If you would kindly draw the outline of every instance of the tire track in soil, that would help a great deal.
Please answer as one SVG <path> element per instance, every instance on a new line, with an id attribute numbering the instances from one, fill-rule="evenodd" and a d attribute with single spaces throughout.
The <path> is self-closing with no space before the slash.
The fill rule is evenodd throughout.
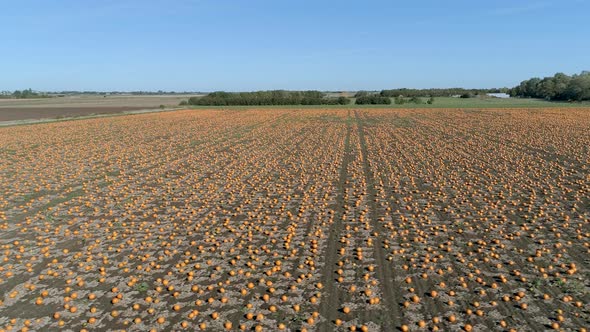
<path id="1" fill-rule="evenodd" d="M 363 163 L 364 174 L 366 182 L 367 193 L 369 198 L 369 215 L 373 224 L 374 230 L 378 232 L 377 241 L 374 242 L 374 252 L 376 260 L 380 266 L 377 267 L 377 274 L 384 296 L 383 301 L 383 305 L 385 309 L 384 317 L 382 317 L 382 327 L 383 331 L 394 331 L 401 320 L 401 316 L 397 304 L 401 302 L 401 294 L 396 291 L 396 286 L 394 285 L 395 277 L 393 270 L 386 265 L 386 254 L 383 249 L 384 240 L 383 236 L 386 232 L 383 226 L 378 220 L 378 213 L 375 199 L 376 195 L 374 175 L 371 171 L 368 159 L 367 142 L 365 136 L 363 121 L 356 110 L 354 112 L 358 131 Z"/>
<path id="2" fill-rule="evenodd" d="M 325 289 L 322 295 L 319 311 L 321 317 L 325 319 L 318 325 L 318 331 L 333 331 L 331 324 L 337 317 L 338 311 L 342 302 L 341 295 L 335 282 L 334 271 L 338 258 L 338 249 L 339 235 L 343 230 L 342 217 L 345 212 L 344 208 L 346 188 L 346 183 L 348 176 L 348 166 L 352 159 L 351 152 L 350 138 L 352 129 L 350 111 L 348 111 L 347 124 L 347 130 L 345 140 L 345 149 L 341 166 L 339 179 L 337 184 L 338 190 L 338 194 L 336 199 L 335 214 L 333 224 L 330 229 L 326 252 L 324 268 L 324 272 L 321 279 Z"/>

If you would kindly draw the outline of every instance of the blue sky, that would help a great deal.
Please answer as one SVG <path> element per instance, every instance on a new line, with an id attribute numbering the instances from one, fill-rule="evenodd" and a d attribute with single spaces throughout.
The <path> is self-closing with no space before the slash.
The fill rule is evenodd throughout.
<path id="1" fill-rule="evenodd" d="M 21 0 L 3 2 L 0 9 L 0 90 L 31 88 L 38 90 L 189 90 L 193 91 L 283 89 L 353 90 L 405 87 L 491 87 L 512 86 L 529 77 L 551 75 L 556 72 L 574 73 L 590 69 L 590 0 L 497 0 L 493 1 L 463 0 L 372 1 L 268 0 L 101 0 Z"/>

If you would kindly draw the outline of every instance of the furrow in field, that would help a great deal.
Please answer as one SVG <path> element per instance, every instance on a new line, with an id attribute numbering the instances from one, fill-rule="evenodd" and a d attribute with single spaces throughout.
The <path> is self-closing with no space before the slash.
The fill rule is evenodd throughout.
<path id="1" fill-rule="evenodd" d="M 346 130 L 344 142 L 344 151 L 340 167 L 338 180 L 335 184 L 336 194 L 336 201 L 332 208 L 333 212 L 324 254 L 324 270 L 321 279 L 325 288 L 324 295 L 319 310 L 320 316 L 325 319 L 318 328 L 319 331 L 328 331 L 332 330 L 333 324 L 341 305 L 340 300 L 339 290 L 335 282 L 335 277 L 333 271 L 337 268 L 338 255 L 337 250 L 339 237 L 342 231 L 342 221 L 345 217 L 344 212 L 346 189 L 348 178 L 348 169 L 352 153 L 350 140 L 351 138 L 350 111 L 346 123 Z"/>
<path id="2" fill-rule="evenodd" d="M 378 195 L 375 186 L 376 182 L 370 165 L 372 161 L 367 148 L 367 142 L 364 122 L 358 111 L 355 111 L 355 117 L 359 135 L 364 177 L 366 184 L 369 208 L 369 217 L 372 224 L 376 240 L 373 244 L 376 261 L 378 265 L 376 268 L 380 286 L 383 292 L 383 303 L 385 315 L 382 319 L 382 327 L 384 331 L 391 331 L 400 326 L 399 322 L 401 321 L 398 306 L 402 299 L 395 280 L 395 272 L 387 262 L 387 255 L 383 249 L 385 242 L 384 235 L 386 231 L 379 220 L 383 217 L 381 216 L 376 203 Z"/>

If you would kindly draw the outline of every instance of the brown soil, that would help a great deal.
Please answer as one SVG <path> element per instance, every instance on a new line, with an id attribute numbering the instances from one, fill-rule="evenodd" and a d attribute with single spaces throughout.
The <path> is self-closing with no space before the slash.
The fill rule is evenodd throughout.
<path id="1" fill-rule="evenodd" d="M 51 107 L 47 108 L 43 107 L 11 107 L 0 107 L 0 121 L 30 120 L 31 119 L 54 119 L 72 117 L 86 116 L 100 114 L 114 114 L 137 110 L 146 109 L 146 107 Z"/>

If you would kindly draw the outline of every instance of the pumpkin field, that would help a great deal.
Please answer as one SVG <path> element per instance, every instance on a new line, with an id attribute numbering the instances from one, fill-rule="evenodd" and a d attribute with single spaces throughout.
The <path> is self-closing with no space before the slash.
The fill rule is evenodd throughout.
<path id="1" fill-rule="evenodd" d="M 107 117 L 0 128 L 0 331 L 482 331 L 587 331 L 590 326 L 590 108 L 507 109 L 350 109 L 201 109 Z"/>

